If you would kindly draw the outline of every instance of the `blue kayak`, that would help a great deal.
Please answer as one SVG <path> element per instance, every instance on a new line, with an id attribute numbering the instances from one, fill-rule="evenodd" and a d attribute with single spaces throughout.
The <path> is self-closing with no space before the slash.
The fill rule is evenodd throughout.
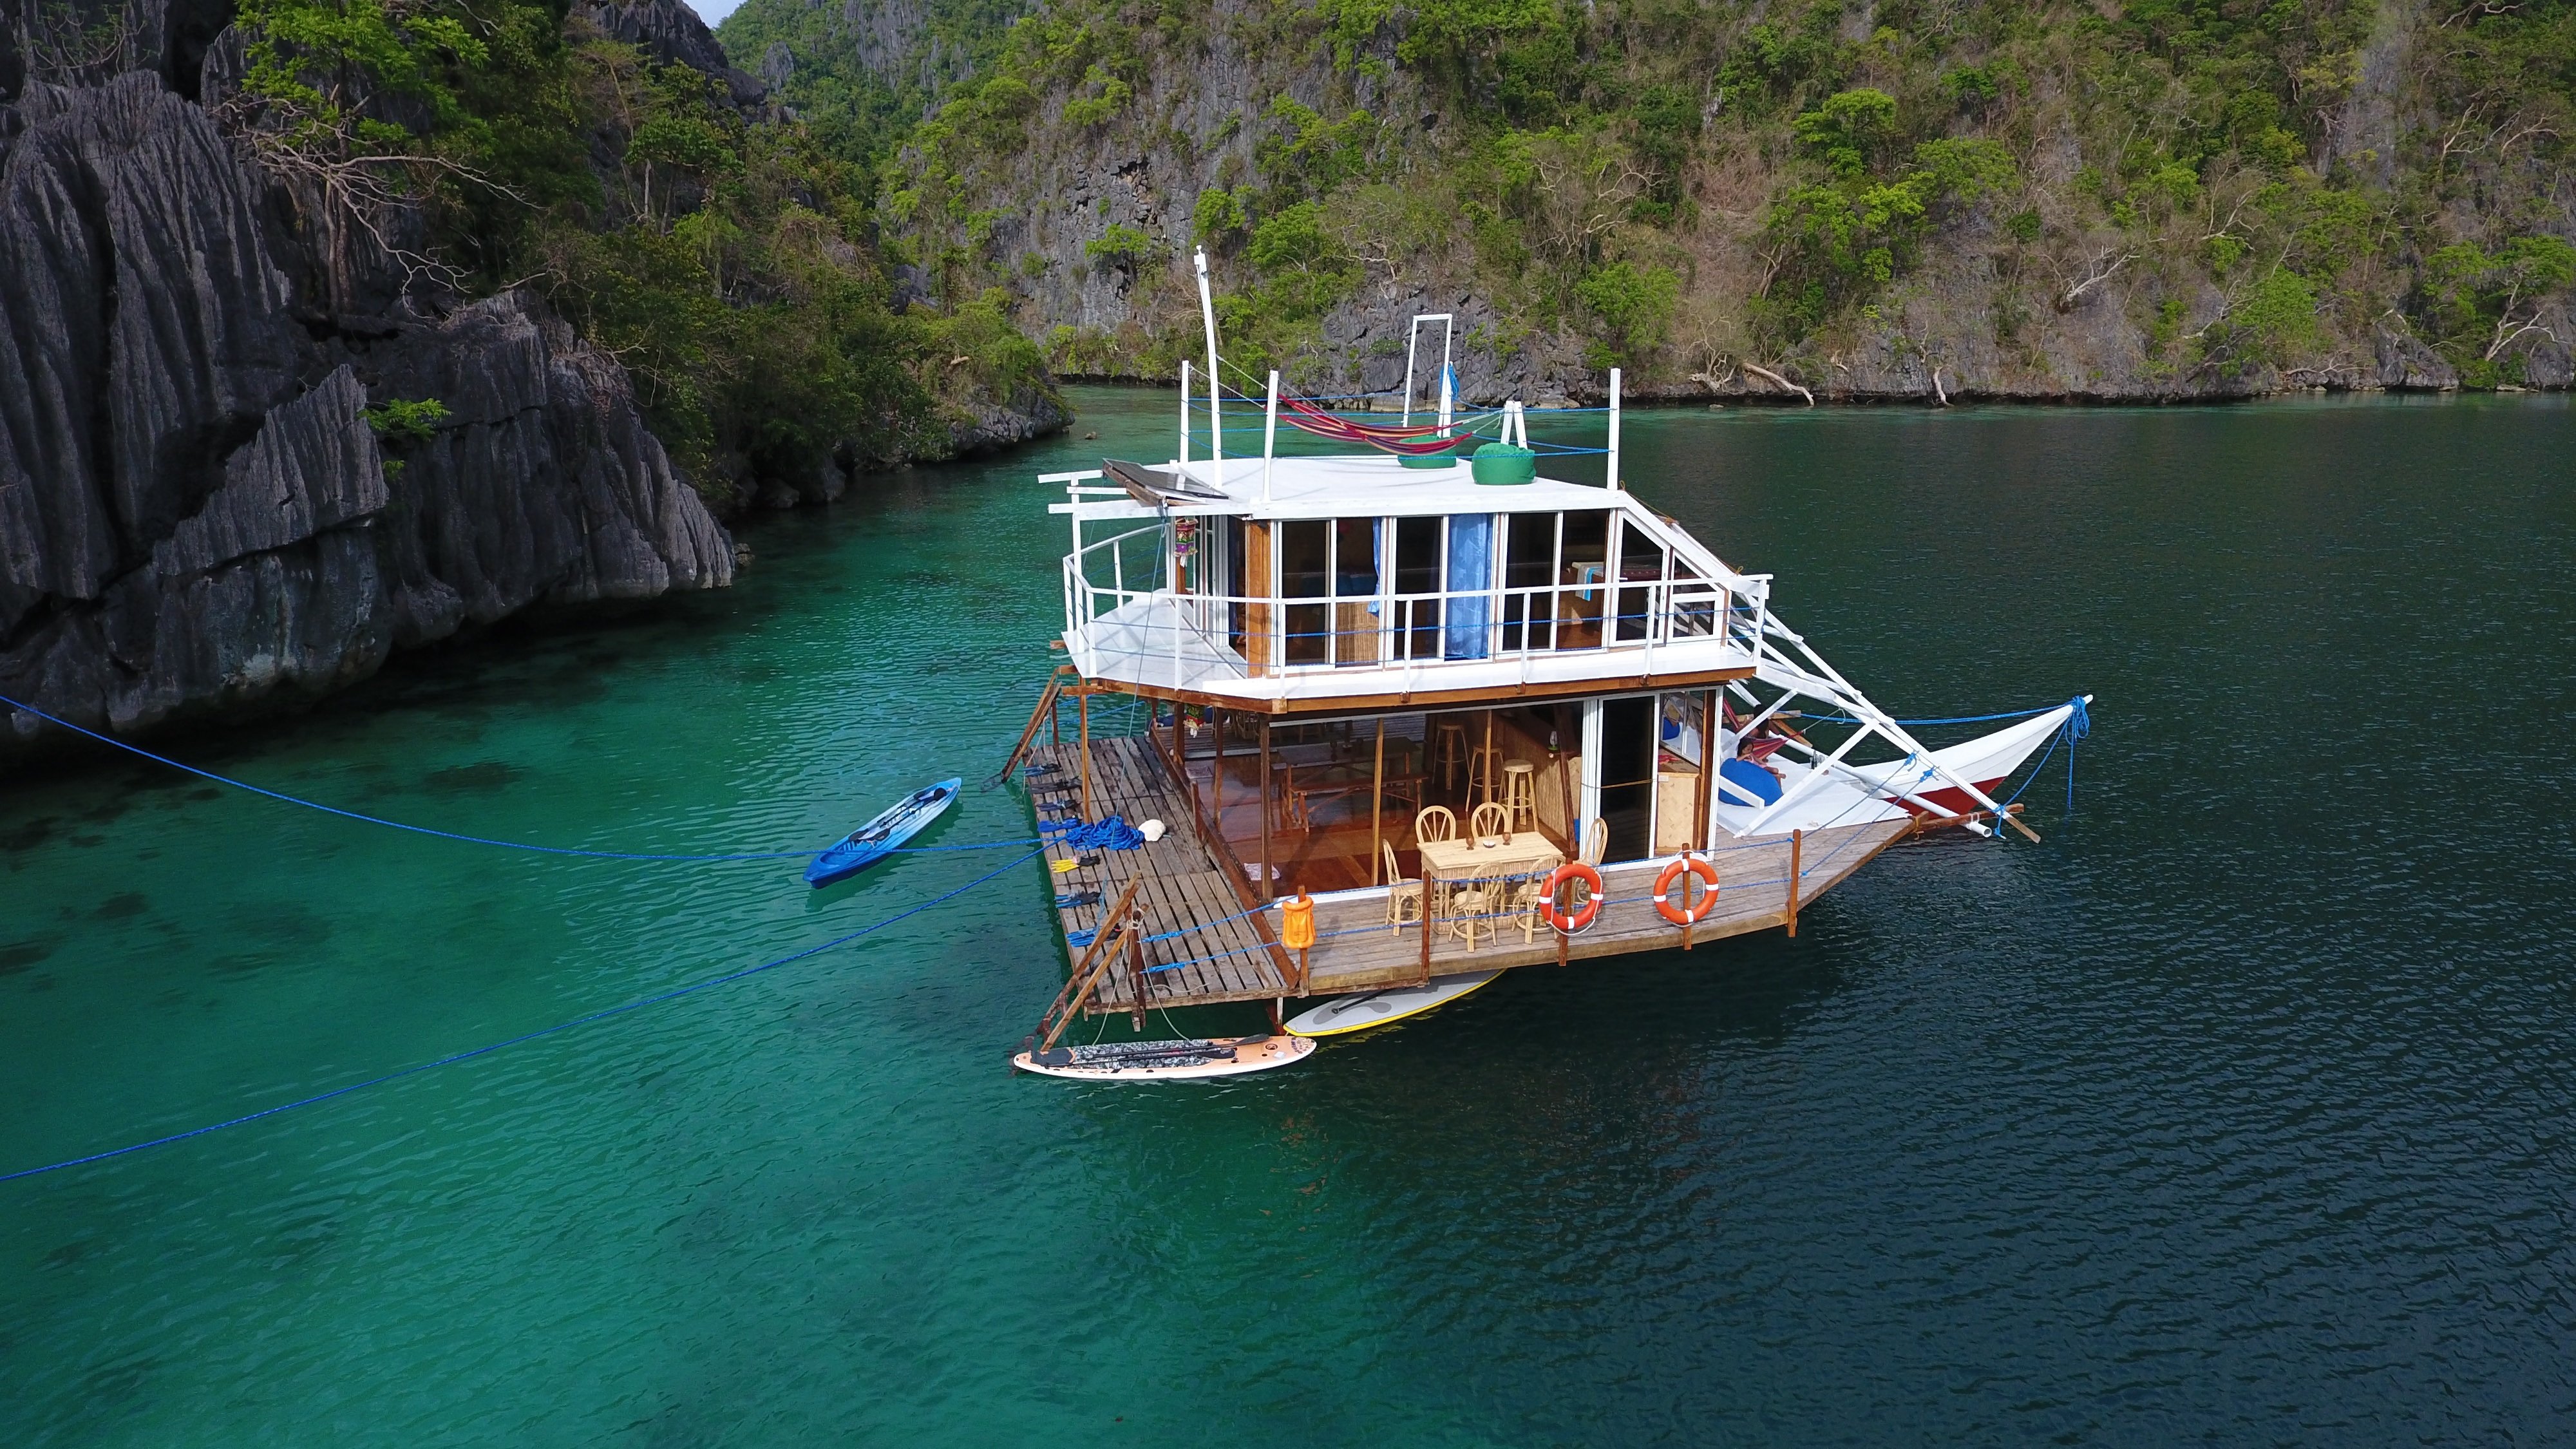
<path id="1" fill-rule="evenodd" d="M 954 777 L 911 794 L 817 856 L 804 873 L 810 886 L 820 887 L 850 877 L 896 850 L 945 811 L 960 792 L 963 777 Z"/>

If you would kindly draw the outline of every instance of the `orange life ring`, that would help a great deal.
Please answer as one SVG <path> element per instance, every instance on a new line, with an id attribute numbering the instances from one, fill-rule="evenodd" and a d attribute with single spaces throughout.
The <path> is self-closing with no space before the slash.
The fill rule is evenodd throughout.
<path id="1" fill-rule="evenodd" d="M 1538 915 L 1551 928 L 1568 935 L 1579 933 L 1595 921 L 1602 903 L 1604 888 L 1601 874 L 1588 863 L 1577 861 L 1560 865 L 1545 879 L 1537 906 Z M 1568 917 L 1559 916 L 1557 904 L 1560 891 L 1567 883 L 1581 881 L 1587 888 L 1587 898 L 1583 906 Z"/>
<path id="2" fill-rule="evenodd" d="M 1712 863 L 1695 856 L 1683 856 L 1672 861 L 1657 878 L 1653 899 L 1656 910 L 1668 921 L 1677 925 L 1693 924 L 1704 919 L 1713 911 L 1719 890 L 1718 872 Z M 1672 887 L 1685 871 L 1702 879 L 1708 888 L 1695 907 L 1685 906 L 1680 902 L 1687 900 L 1687 887 L 1675 892 Z"/>

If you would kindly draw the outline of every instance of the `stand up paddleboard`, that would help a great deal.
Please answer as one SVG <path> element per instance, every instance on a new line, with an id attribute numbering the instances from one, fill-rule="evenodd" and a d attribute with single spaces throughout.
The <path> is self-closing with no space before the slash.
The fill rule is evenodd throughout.
<path id="1" fill-rule="evenodd" d="M 1434 977 L 1429 983 L 1333 999 L 1312 1008 L 1287 1021 L 1284 1030 L 1299 1038 L 1317 1038 L 1357 1031 L 1417 1015 L 1477 990 L 1503 973 L 1498 970 Z"/>
<path id="2" fill-rule="evenodd" d="M 1011 1058 L 1015 1069 L 1061 1078 L 1103 1080 L 1179 1080 L 1213 1078 L 1268 1069 L 1301 1060 L 1315 1049 L 1313 1042 L 1299 1037 L 1263 1036 L 1203 1040 L 1147 1041 L 1059 1047 L 1040 1052 L 1021 1051 Z"/>
<path id="3" fill-rule="evenodd" d="M 962 786 L 962 777 L 955 777 L 915 792 L 819 854 L 803 874 L 808 884 L 817 888 L 852 876 L 893 852 L 943 813 L 955 799 Z"/>

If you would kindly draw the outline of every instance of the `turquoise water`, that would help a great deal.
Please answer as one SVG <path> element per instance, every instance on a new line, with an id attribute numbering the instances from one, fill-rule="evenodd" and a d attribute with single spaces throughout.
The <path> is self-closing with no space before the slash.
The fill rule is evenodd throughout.
<path id="1" fill-rule="evenodd" d="M 0 1443 L 57 1445 L 1182 1442 L 1522 1444 L 2553 1439 L 2575 1411 L 2576 931 L 2568 901 L 2576 412 L 2530 399 L 2148 411 L 1690 412 L 1630 419 L 1630 480 L 1739 566 L 1778 572 L 1777 607 L 1881 702 L 1903 714 L 1965 714 L 2101 693 L 2070 819 L 2055 774 L 2030 791 L 2043 847 L 1947 841 L 1898 849 L 1802 917 L 1802 935 L 1511 977 L 1453 1008 L 1220 1086 L 1090 1087 L 1011 1077 L 1002 1062 L 1062 976 L 1033 868 L 832 954 L 501 1053 L 148 1153 L 0 1186 Z M 654 866 L 527 856 L 402 836 L 110 760 L 0 790 L 0 1172 L 201 1125 L 789 953 L 970 881 L 1008 856 L 920 855 L 819 893 L 787 862 Z M 817 844 L 919 782 L 998 764 L 1049 664 L 1061 536 L 1035 472 L 1168 450 L 1164 396 L 1092 391 L 1078 437 L 986 465 L 906 473 L 866 501 L 747 529 L 759 561 L 730 593 L 553 625 L 415 661 L 309 717 L 173 748 L 208 768 L 353 808 L 477 833 L 620 851 Z M 933 839 L 957 844 L 1026 834 L 1015 795 L 970 790 Z"/>

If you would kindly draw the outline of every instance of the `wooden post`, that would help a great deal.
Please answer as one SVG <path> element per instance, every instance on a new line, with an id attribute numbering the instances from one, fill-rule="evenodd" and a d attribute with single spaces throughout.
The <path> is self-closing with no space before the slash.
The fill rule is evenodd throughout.
<path id="1" fill-rule="evenodd" d="M 1088 706 L 1089 692 L 1087 688 L 1077 693 L 1078 709 L 1078 746 L 1083 820 L 1087 823 L 1093 820 L 1091 759 L 1088 735 Z"/>
<path id="2" fill-rule="evenodd" d="M 1372 797 L 1372 840 L 1370 852 L 1372 886 L 1380 884 L 1380 873 L 1382 869 L 1382 814 L 1386 718 L 1382 713 L 1377 720 Z"/>
<path id="3" fill-rule="evenodd" d="M 1802 870 L 1802 851 L 1803 829 L 1792 833 L 1787 902 L 1786 935 L 1794 939 L 1797 933 L 1797 918 Z"/>
<path id="4" fill-rule="evenodd" d="M 1490 804 L 1494 797 L 1494 789 L 1500 774 L 1499 765 L 1493 754 L 1493 742 L 1495 711 L 1489 708 L 1485 711 L 1484 752 L 1483 760 L 1486 771 L 1485 802 Z M 1471 771 L 1471 790 L 1474 784 Z"/>
<path id="5" fill-rule="evenodd" d="M 1225 735 L 1226 723 L 1224 710 L 1211 706 L 1211 725 L 1215 733 L 1212 774 L 1210 814 L 1217 832 L 1222 835 L 1223 781 L 1225 762 Z"/>
<path id="6" fill-rule="evenodd" d="M 1700 773 L 1695 799 L 1693 850 L 1705 850 L 1708 846 L 1714 780 L 1719 762 L 1716 756 L 1717 742 L 1718 694 L 1713 689 L 1704 694 L 1703 707 Z"/>
<path id="7" fill-rule="evenodd" d="M 1421 980 L 1427 984 L 1431 976 L 1432 940 L 1435 928 L 1433 902 L 1438 899 L 1430 863 L 1427 858 L 1423 863 L 1422 896 L 1423 905 L 1422 916 Z"/>
<path id="8" fill-rule="evenodd" d="M 1265 900 L 1273 898 L 1276 894 L 1271 864 L 1272 826 L 1272 721 L 1266 713 L 1261 719 L 1258 764 L 1259 776 L 1258 797 L 1260 808 L 1260 844 L 1258 894 Z"/>
<path id="9" fill-rule="evenodd" d="M 1148 990 L 1141 914 L 1129 916 L 1123 927 L 1126 933 L 1133 998 L 1132 1024 L 1136 1030 L 1142 1031 L 1146 1024 L 1148 1004 Z"/>

